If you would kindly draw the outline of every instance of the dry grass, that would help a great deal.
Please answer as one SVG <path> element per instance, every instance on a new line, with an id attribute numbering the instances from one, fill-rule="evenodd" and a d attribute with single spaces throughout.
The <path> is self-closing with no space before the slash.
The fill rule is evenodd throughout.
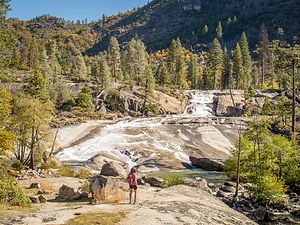
<path id="1" fill-rule="evenodd" d="M 36 207 L 22 207 L 12 206 L 4 204 L 0 204 L 0 217 L 5 216 L 10 216 L 21 215 L 34 213 L 36 212 L 38 208 Z"/>
<path id="2" fill-rule="evenodd" d="M 94 225 L 98 224 L 105 225 L 111 225 L 115 224 L 121 220 L 123 217 L 124 219 L 124 214 L 122 213 L 102 213 L 98 214 L 88 214 L 80 216 L 76 218 L 70 220 L 66 223 L 64 224 L 69 225 Z"/>

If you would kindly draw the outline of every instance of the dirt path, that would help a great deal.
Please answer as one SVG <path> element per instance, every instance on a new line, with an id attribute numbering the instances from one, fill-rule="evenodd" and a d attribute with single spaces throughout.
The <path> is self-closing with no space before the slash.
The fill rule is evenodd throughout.
<path id="1" fill-rule="evenodd" d="M 122 212 L 127 216 L 117 225 L 128 225 L 137 224 L 141 225 L 188 224 L 256 224 L 245 216 L 231 209 L 212 195 L 199 189 L 181 185 L 160 190 L 156 188 L 141 186 L 138 193 L 138 203 L 135 205 L 129 205 L 127 199 L 120 203 L 108 204 L 90 205 L 89 202 L 73 202 L 71 203 L 50 201 L 56 198 L 54 197 L 62 183 L 74 187 L 79 187 L 79 180 L 74 178 L 52 178 L 39 180 L 41 183 L 48 184 L 49 189 L 51 184 L 53 194 L 47 196 L 49 201 L 45 204 L 38 205 L 39 208 L 36 213 L 7 217 L 0 217 L 0 224 L 6 225 L 19 224 L 27 225 L 50 224 L 64 224 L 70 219 L 77 217 L 75 216 L 91 213 L 113 213 Z M 21 181 L 22 186 L 27 187 L 32 181 Z"/>

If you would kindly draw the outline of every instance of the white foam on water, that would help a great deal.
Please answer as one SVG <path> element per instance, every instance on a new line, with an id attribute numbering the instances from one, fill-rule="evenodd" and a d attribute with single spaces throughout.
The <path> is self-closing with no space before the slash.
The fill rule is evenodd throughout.
<path id="1" fill-rule="evenodd" d="M 213 102 L 214 94 L 210 92 L 195 92 L 191 94 L 190 104 L 186 107 L 184 114 L 186 116 L 202 116 L 200 117 L 210 116 L 214 115 L 214 114 L 213 110 L 209 107 L 206 105 L 214 103 Z"/>

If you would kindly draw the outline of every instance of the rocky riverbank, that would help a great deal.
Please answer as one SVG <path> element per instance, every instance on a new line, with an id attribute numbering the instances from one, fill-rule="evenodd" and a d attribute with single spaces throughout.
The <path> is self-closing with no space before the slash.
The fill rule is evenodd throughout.
<path id="1" fill-rule="evenodd" d="M 285 200 L 279 203 L 271 205 L 262 205 L 250 196 L 249 188 L 253 185 L 251 184 L 241 184 L 239 187 L 239 195 L 235 198 L 233 197 L 235 193 L 236 189 L 236 183 L 228 181 L 218 188 L 214 194 L 226 204 L 230 207 L 242 213 L 251 219 L 256 221 L 260 223 L 288 224 L 300 224 L 300 197 L 295 193 L 291 193 L 287 195 Z"/>

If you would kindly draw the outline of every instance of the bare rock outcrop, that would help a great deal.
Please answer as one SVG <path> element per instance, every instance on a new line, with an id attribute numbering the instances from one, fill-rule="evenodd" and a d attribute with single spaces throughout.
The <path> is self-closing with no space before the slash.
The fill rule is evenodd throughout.
<path id="1" fill-rule="evenodd" d="M 192 163 L 193 166 L 210 171 L 217 171 L 222 172 L 223 170 L 224 163 L 223 160 L 214 159 L 204 158 L 198 158 L 191 156 L 189 158 Z"/>
<path id="2" fill-rule="evenodd" d="M 146 183 L 148 183 L 152 186 L 156 187 L 160 187 L 164 182 L 164 180 L 160 178 L 154 177 L 145 177 L 144 179 Z"/>
<path id="3" fill-rule="evenodd" d="M 104 176 L 109 176 L 122 177 L 126 177 L 127 173 L 123 167 L 115 162 L 112 162 L 104 164 L 101 170 L 101 172 L 100 174 Z"/>
<path id="4" fill-rule="evenodd" d="M 56 200 L 61 201 L 73 201 L 79 199 L 81 197 L 81 193 L 73 188 L 66 185 L 62 185 L 59 190 L 59 194 L 56 198 Z"/>

